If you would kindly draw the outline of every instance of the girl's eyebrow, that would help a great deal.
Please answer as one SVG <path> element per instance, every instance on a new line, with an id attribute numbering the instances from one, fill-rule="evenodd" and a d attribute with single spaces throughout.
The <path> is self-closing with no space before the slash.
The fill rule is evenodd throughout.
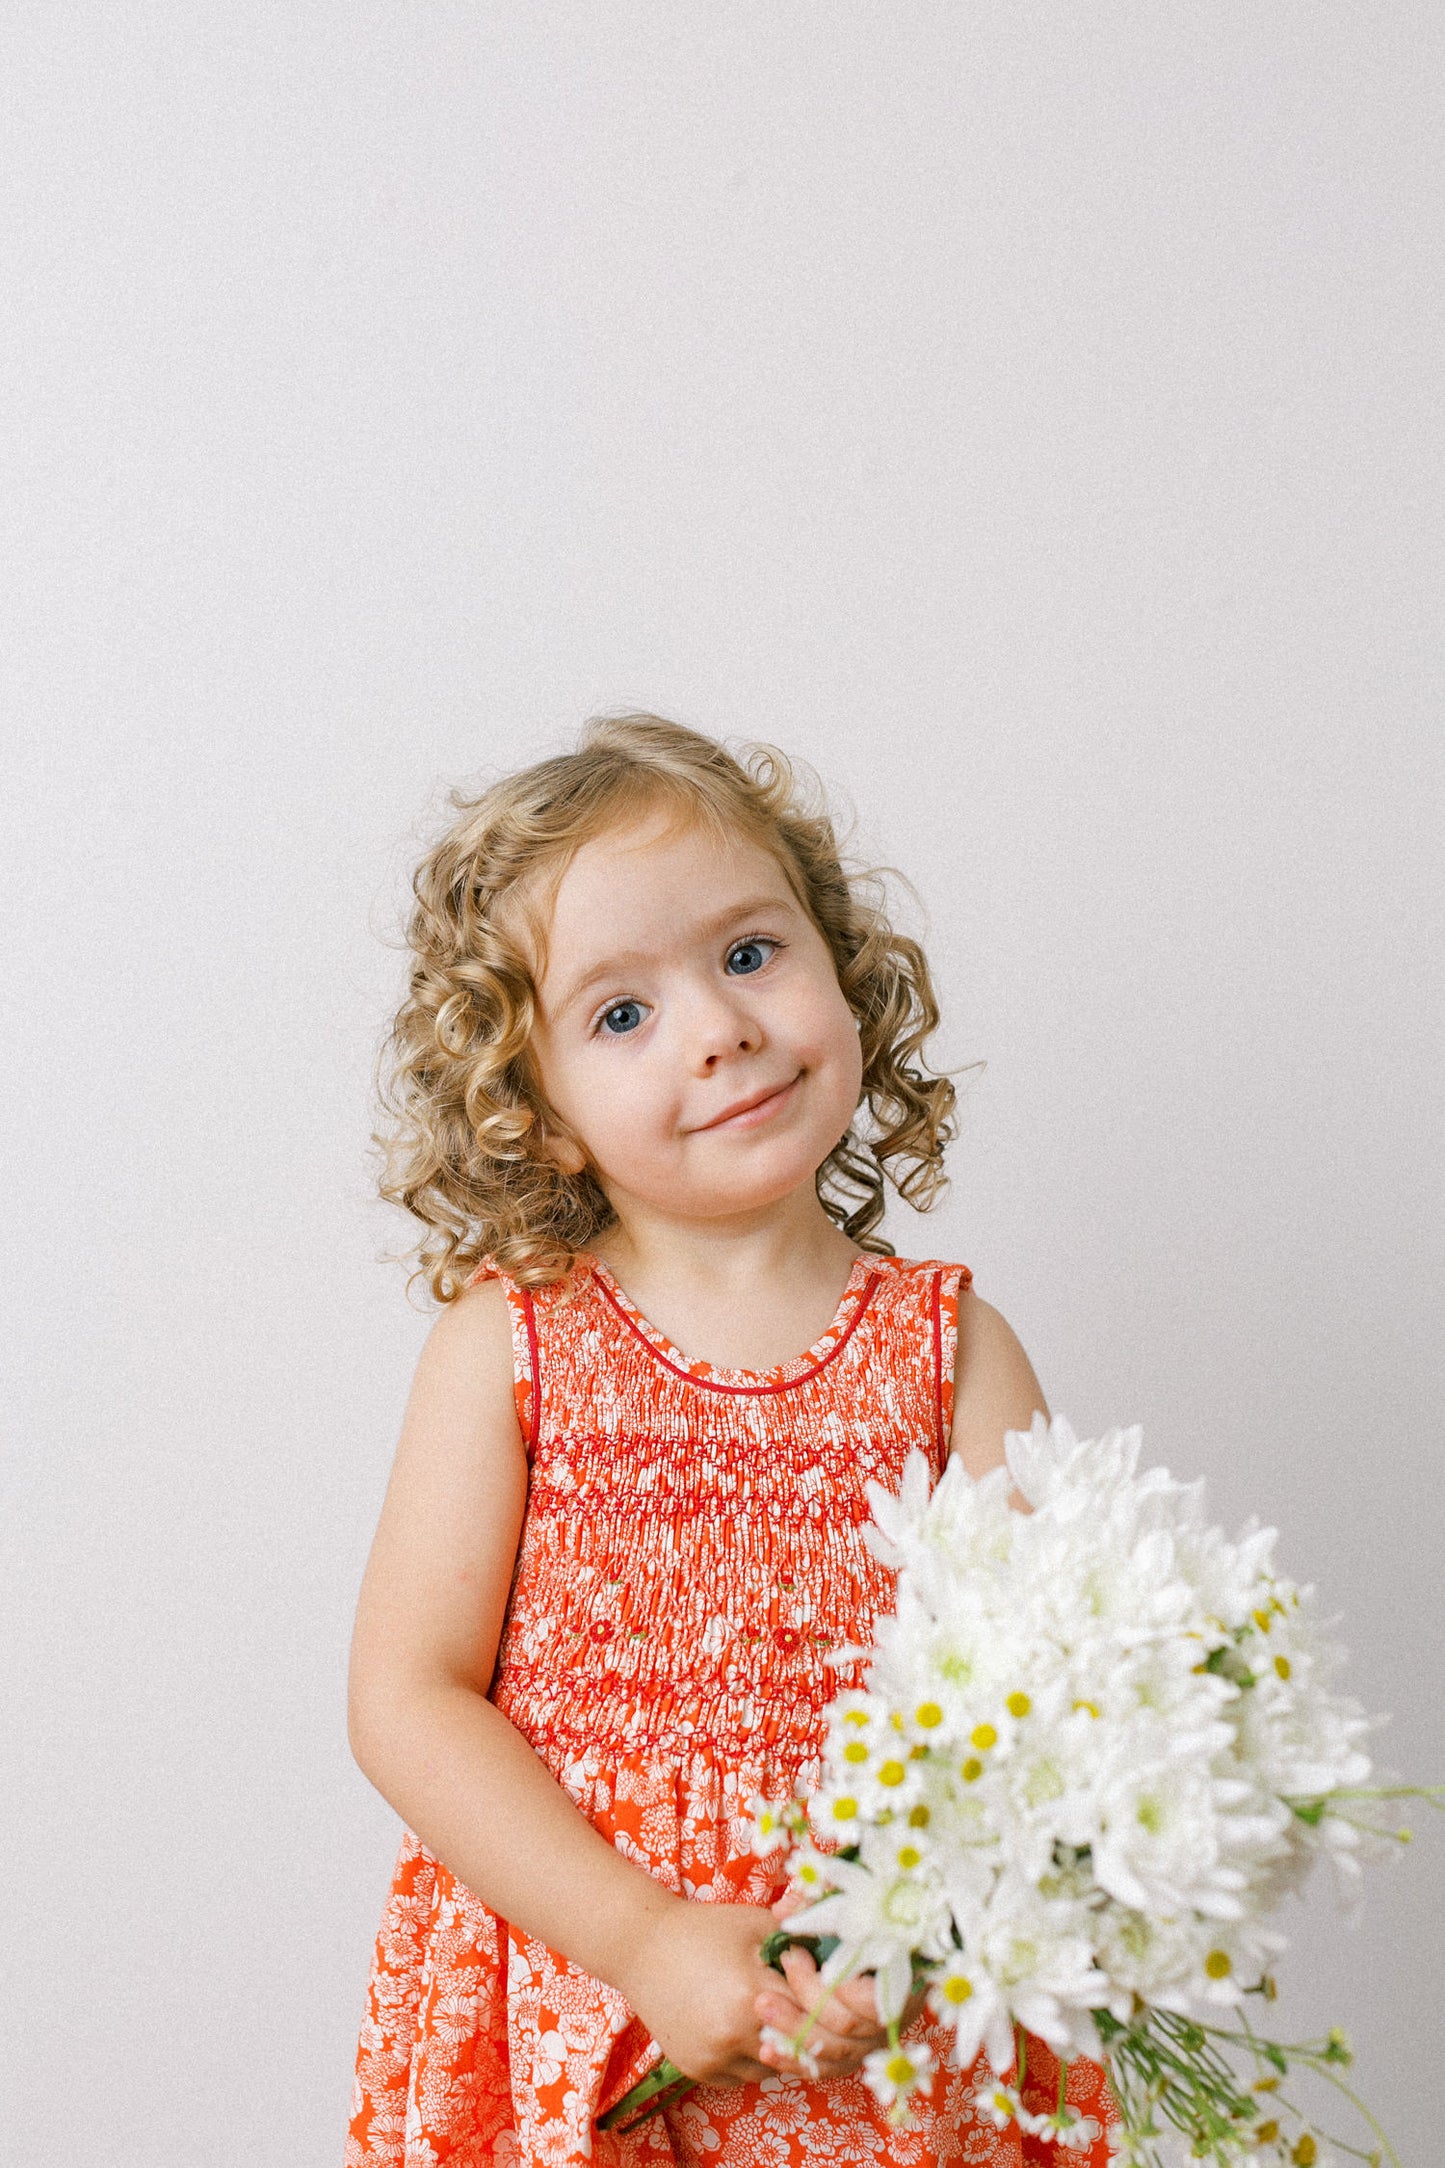
<path id="1" fill-rule="evenodd" d="M 654 960 L 649 952 L 637 950 L 618 951 L 592 965 L 568 988 L 555 1013 L 560 1016 L 597 984 L 619 974 L 628 968 L 643 966 Z M 715 936 L 737 920 L 766 912 L 788 911 L 796 908 L 789 899 L 773 893 L 743 900 L 699 923 L 695 931 L 703 937 Z"/>

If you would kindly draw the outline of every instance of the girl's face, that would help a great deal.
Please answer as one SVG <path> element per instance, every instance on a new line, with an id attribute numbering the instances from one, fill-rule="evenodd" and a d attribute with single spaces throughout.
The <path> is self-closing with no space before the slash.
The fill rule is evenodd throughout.
<path id="1" fill-rule="evenodd" d="M 739 835 L 720 841 L 694 825 L 673 828 L 661 813 L 580 846 L 560 880 L 553 908 L 533 1048 L 546 1098 L 585 1150 L 555 1137 L 555 1156 L 573 1173 L 589 1162 L 625 1224 L 629 1203 L 667 1219 L 744 1217 L 806 1186 L 847 1129 L 861 1097 L 862 1065 L 857 1026 L 838 983 L 831 952 L 771 854 Z"/>

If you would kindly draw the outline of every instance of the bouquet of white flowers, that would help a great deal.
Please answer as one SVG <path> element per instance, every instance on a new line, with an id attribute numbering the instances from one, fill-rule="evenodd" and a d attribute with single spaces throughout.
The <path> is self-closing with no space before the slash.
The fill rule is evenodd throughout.
<path id="1" fill-rule="evenodd" d="M 1122 2121 L 1111 2137 L 1117 2156 L 1152 2168 L 1171 2129 L 1193 2159 L 1318 2161 L 1319 2139 L 1280 2099 L 1280 2082 L 1296 2064 L 1337 2076 L 1350 2054 L 1341 2034 L 1289 2046 L 1261 2037 L 1242 2012 L 1245 1994 L 1273 1995 L 1270 1966 L 1284 1944 L 1270 1917 L 1323 1853 L 1350 1884 L 1365 1853 L 1404 1836 L 1380 1811 L 1407 1794 L 1439 1800 L 1442 1787 L 1370 1787 L 1365 1714 L 1327 1684 L 1342 1657 L 1309 1620 L 1308 1594 L 1273 1571 L 1274 1530 L 1249 1527 L 1235 1543 L 1202 1519 L 1202 1482 L 1184 1487 L 1159 1468 L 1139 1473 L 1140 1428 L 1080 1442 L 1062 1416 L 1007 1435 L 1007 1466 L 975 1483 L 955 1459 L 932 1489 L 924 1456 L 910 1455 L 898 1497 L 870 1484 L 871 1546 L 898 1573 L 896 1614 L 879 1621 L 866 1687 L 833 1702 L 821 1782 L 809 1802 L 760 1809 L 759 1844 L 792 1843 L 792 1876 L 815 1899 L 789 1928 L 829 1940 L 822 1978 L 833 1983 L 870 1970 L 894 2046 L 869 2059 L 868 2082 L 898 2116 L 932 2076 L 927 2050 L 900 2048 L 896 2026 L 915 1980 L 928 1979 L 930 2008 L 953 2030 L 953 2059 L 967 2069 L 983 2047 L 999 2082 L 986 2093 L 994 2117 L 1031 2121 L 1015 2082 L 1022 2032 L 1039 2035 L 1062 2060 L 1085 2054 L 1105 2062 Z M 1067 2147 L 1098 2135 L 1074 2126 L 1062 2101 L 1053 2134 Z M 1034 1511 L 1020 1515 L 1007 1502 L 1015 1484 Z M 1389 2142 L 1358 2101 L 1387 2159 Z"/>
<path id="2" fill-rule="evenodd" d="M 933 1487 L 922 1453 L 910 1455 L 899 1496 L 870 1484 L 871 1546 L 897 1572 L 896 1613 L 879 1621 L 866 1684 L 831 1704 L 821 1780 L 807 1801 L 756 1802 L 758 1848 L 789 1845 L 792 1882 L 810 1901 L 767 1946 L 806 1941 L 830 1984 L 870 1971 L 892 2044 L 865 2063 L 867 2081 L 898 2121 L 933 2075 L 927 2047 L 901 2045 L 899 2020 L 915 1985 L 953 2034 L 953 2060 L 968 2069 L 983 2048 L 996 2077 L 981 2103 L 996 2123 L 1047 2131 L 1067 2150 L 1099 2136 L 1064 2105 L 1042 2120 L 1023 2105 L 1019 2060 L 1027 2032 L 1042 2038 L 1062 2061 L 1088 2055 L 1105 2064 L 1121 2120 L 1109 2132 L 1115 2156 L 1140 2168 L 1161 2168 L 1160 2142 L 1175 2134 L 1188 2157 L 1220 2163 L 1323 2160 L 1318 2136 L 1281 2090 L 1292 2069 L 1307 2065 L 1337 2082 L 1350 2054 L 1342 2035 L 1287 2045 L 1262 2037 L 1243 2012 L 1246 1994 L 1273 1995 L 1270 1967 L 1284 1943 L 1270 1919 L 1323 1853 L 1348 1885 L 1366 1853 L 1408 1833 L 1387 1827 L 1391 1801 L 1409 1794 L 1438 1800 L 1443 1787 L 1370 1787 L 1365 1715 L 1327 1684 L 1341 1657 L 1309 1620 L 1308 1594 L 1273 1571 L 1274 1530 L 1250 1527 L 1233 1543 L 1202 1519 L 1202 1484 L 1181 1486 L 1163 1468 L 1138 1472 L 1139 1428 L 1080 1443 L 1064 1418 L 1007 1437 L 1007 1466 L 975 1483 L 956 1459 Z M 1361 2102 L 1374 2134 L 1377 2161 L 1396 2156 Z M 1007 1502 L 1015 1484 L 1034 1511 L 1020 1515 Z"/>

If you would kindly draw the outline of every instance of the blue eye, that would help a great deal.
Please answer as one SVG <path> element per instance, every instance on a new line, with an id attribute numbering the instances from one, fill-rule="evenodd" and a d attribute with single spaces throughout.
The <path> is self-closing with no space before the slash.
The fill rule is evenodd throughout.
<path id="1" fill-rule="evenodd" d="M 729 962 L 734 957 L 751 955 L 760 959 L 755 962 L 745 964 L 741 972 L 733 975 L 746 975 L 759 969 L 768 959 L 764 956 L 760 957 L 759 952 L 764 949 L 775 950 L 782 945 L 769 937 L 752 937 L 735 945 L 729 952 Z"/>
<path id="2" fill-rule="evenodd" d="M 607 1035 L 623 1036 L 636 1029 L 641 1019 L 642 1004 L 630 999 L 615 1004 L 603 1013 L 599 1021 L 598 1028 L 607 1031 Z M 616 1031 L 610 1030 L 610 1020 L 619 1016 L 627 1016 L 630 1012 L 633 1019 Z"/>

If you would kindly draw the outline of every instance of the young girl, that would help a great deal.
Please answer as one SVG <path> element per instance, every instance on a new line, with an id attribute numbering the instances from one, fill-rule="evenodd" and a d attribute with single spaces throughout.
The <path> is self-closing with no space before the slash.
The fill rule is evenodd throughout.
<path id="1" fill-rule="evenodd" d="M 928 2038 L 943 2065 L 912 2129 L 892 2129 L 858 2070 L 883 2037 L 867 1978 L 825 1995 L 806 1952 L 763 1965 L 785 1878 L 750 1846 L 751 1801 L 782 1798 L 817 1765 L 826 1703 L 864 1668 L 832 1653 L 867 1643 L 892 1581 L 861 1540 L 870 1478 L 894 1489 L 912 1446 L 982 1474 L 1045 1401 L 1020 1343 L 957 1262 L 900 1260 L 879 1232 L 884 1175 L 921 1207 L 940 1191 L 955 1092 L 915 1060 L 938 1015 L 924 954 L 887 925 L 872 884 L 844 873 L 827 815 L 803 805 L 784 756 L 757 746 L 743 765 L 713 740 L 653 716 L 593 723 L 575 753 L 542 762 L 471 800 L 416 874 L 410 993 L 392 1029 L 391 1164 L 382 1189 L 424 1222 L 418 1253 L 442 1310 L 421 1356 L 357 1612 L 349 1731 L 357 1762 L 406 1823 L 377 1943 L 358 2055 L 346 2168 L 691 2161 L 717 2168 L 1054 2161 L 1055 2146 L 995 2120 L 974 2098 L 988 2073 L 947 2068 L 949 2037 L 915 1999 L 904 2038 Z M 596 2123 L 665 2053 L 699 2084 L 626 2136 Z M 1025 2103 L 1041 2114 L 1056 2106 L 1058 2065 L 1030 2041 Z M 1102 2073 L 1074 2062 L 1068 2099 L 1106 2120 Z M 1067 2157 L 1102 2168 L 1104 2139 Z M 813 2011 L 806 2049 L 788 2042 Z"/>

